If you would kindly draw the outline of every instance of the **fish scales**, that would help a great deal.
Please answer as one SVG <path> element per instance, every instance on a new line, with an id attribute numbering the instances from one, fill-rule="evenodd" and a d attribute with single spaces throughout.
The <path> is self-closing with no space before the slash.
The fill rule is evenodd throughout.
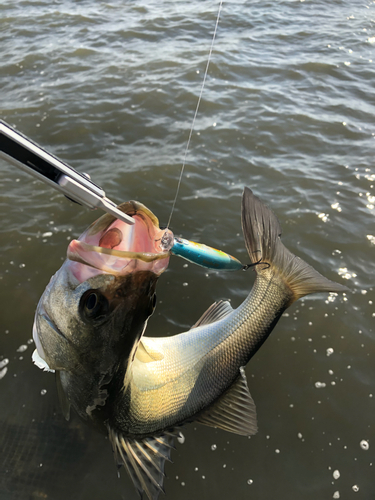
<path id="1" fill-rule="evenodd" d="M 135 434 L 157 432 L 176 423 L 176 419 L 182 422 L 205 408 L 229 387 L 238 376 L 238 367 L 246 364 L 264 342 L 289 301 L 291 294 L 278 276 L 273 276 L 270 280 L 258 279 L 248 297 L 240 307 L 227 317 L 213 324 L 206 325 L 170 338 L 157 338 L 159 351 L 163 356 L 163 360 L 145 365 L 134 362 L 133 367 L 133 377 L 130 388 L 132 404 L 122 425 L 128 426 L 128 433 Z M 150 419 L 151 414 L 157 415 L 157 419 Z M 284 293 L 279 292 L 284 288 Z"/>

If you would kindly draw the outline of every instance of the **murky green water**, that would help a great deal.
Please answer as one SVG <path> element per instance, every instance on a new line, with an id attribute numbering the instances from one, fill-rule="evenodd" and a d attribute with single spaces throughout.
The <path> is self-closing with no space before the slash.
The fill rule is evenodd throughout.
<path id="1" fill-rule="evenodd" d="M 374 467 L 375 357 L 374 315 L 375 235 L 375 151 L 375 2 L 343 1 L 303 1 L 225 2 L 212 61 L 172 225 L 175 234 L 221 248 L 246 261 L 246 254 L 240 227 L 240 198 L 244 184 L 250 187 L 276 211 L 284 229 L 283 243 L 326 276 L 351 287 L 346 297 L 312 296 L 294 305 L 281 320 L 272 335 L 245 369 L 258 412 L 259 432 L 251 440 L 196 425 L 186 426 L 184 444 L 178 444 L 172 463 L 167 466 L 166 499 L 279 499 L 375 499 Z M 137 199 L 145 204 L 165 223 L 168 219 L 191 122 L 206 63 L 217 10 L 215 1 L 124 1 L 120 2 L 12 1 L 1 2 L 1 117 L 80 171 L 88 172 L 116 202 Z M 1 255 L 0 378 L 0 499 L 137 499 L 136 491 L 124 473 L 118 481 L 109 443 L 74 419 L 68 425 L 59 412 L 53 376 L 36 369 L 30 360 L 34 347 L 29 342 L 36 304 L 50 277 L 63 262 L 68 241 L 79 234 L 98 216 L 68 202 L 65 198 L 2 161 L 0 165 Z M 159 282 L 157 311 L 148 325 L 147 335 L 175 334 L 190 326 L 213 301 L 228 297 L 236 307 L 251 289 L 252 273 L 220 274 L 204 271 L 175 257 Z"/>

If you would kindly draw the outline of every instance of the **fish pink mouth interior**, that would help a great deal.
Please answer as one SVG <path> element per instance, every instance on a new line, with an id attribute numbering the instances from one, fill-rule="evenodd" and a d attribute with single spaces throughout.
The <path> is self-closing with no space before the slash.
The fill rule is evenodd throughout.
<path id="1" fill-rule="evenodd" d="M 67 254 L 68 259 L 67 263 L 73 275 L 80 283 L 95 275 L 106 273 L 114 275 L 121 276 L 137 271 L 151 271 L 158 275 L 166 269 L 169 263 L 170 249 L 173 244 L 173 234 L 167 229 L 170 245 L 167 249 L 161 243 L 161 239 L 167 230 L 160 230 L 157 218 L 144 206 L 135 202 L 131 202 L 136 212 L 131 214 L 135 221 L 134 225 L 129 225 L 124 222 L 107 215 L 103 216 L 91 226 L 76 240 L 72 240 L 68 247 Z"/>

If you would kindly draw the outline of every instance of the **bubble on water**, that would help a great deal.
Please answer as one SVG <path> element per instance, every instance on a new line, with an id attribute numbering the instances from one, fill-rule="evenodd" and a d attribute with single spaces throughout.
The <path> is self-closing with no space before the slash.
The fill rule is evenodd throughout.
<path id="1" fill-rule="evenodd" d="M 280 450 L 279 449 L 275 449 L 275 453 L 279 454 L 280 452 Z"/>
<path id="2" fill-rule="evenodd" d="M 185 482 L 181 482 L 181 486 L 185 487 L 183 486 L 185 486 Z"/>
<path id="3" fill-rule="evenodd" d="M 43 238 L 52 236 L 53 234 L 53 233 L 49 231 L 42 234 L 42 236 Z"/>
<path id="4" fill-rule="evenodd" d="M 340 474 L 339 470 L 335 470 L 333 473 L 333 478 L 336 480 L 340 478 Z"/>
<path id="5" fill-rule="evenodd" d="M 353 484 L 352 489 L 354 492 L 358 492 L 359 490 L 360 489 L 358 485 L 354 485 Z"/>
<path id="6" fill-rule="evenodd" d="M 331 356 L 334 352 L 334 349 L 332 348 L 327 348 L 326 353 L 327 356 Z"/>
<path id="7" fill-rule="evenodd" d="M 212 444 L 214 445 L 211 445 L 211 450 L 214 451 L 217 449 L 217 445 L 216 444 Z"/>
<path id="8" fill-rule="evenodd" d="M 335 491 L 333 495 L 334 500 L 335 499 L 339 499 L 340 497 L 340 495 L 339 491 Z"/>
<path id="9" fill-rule="evenodd" d="M 5 367 L 1 369 L 0 372 L 0 380 L 6 375 L 8 368 L 9 367 Z"/>
<path id="10" fill-rule="evenodd" d="M 343 211 L 342 210 L 342 208 L 341 208 L 339 203 L 337 202 L 338 203 L 331 204 L 331 208 L 337 210 L 339 212 Z"/>
<path id="11" fill-rule="evenodd" d="M 361 448 L 364 450 L 368 450 L 369 448 L 369 442 L 366 440 L 362 440 L 360 443 Z"/>
<path id="12" fill-rule="evenodd" d="M 318 213 L 318 217 L 324 222 L 327 222 L 329 215 L 330 214 L 321 213 L 319 215 Z"/>
<path id="13" fill-rule="evenodd" d="M 41 395 L 44 396 L 47 392 L 47 390 L 46 389 L 42 389 L 41 391 Z"/>
<path id="14" fill-rule="evenodd" d="M 198 467 L 195 467 L 194 471 L 197 472 L 199 470 Z"/>
<path id="15" fill-rule="evenodd" d="M 17 353 L 18 352 L 22 353 L 23 352 L 27 349 L 27 345 L 22 345 L 17 349 Z"/>
<path id="16" fill-rule="evenodd" d="M 322 382 L 319 382 L 319 381 L 315 383 L 315 387 L 318 388 L 322 388 L 326 387 L 326 383 Z"/>
<path id="17" fill-rule="evenodd" d="M 26 264 L 22 263 L 20 265 L 19 263 L 19 268 L 25 268 Z"/>
<path id="18" fill-rule="evenodd" d="M 339 268 L 338 271 L 339 276 L 340 276 L 345 279 L 349 279 L 353 278 L 357 276 L 356 273 L 351 272 L 345 267 L 341 268 Z"/>
<path id="19" fill-rule="evenodd" d="M 332 292 L 334 293 L 330 293 L 326 301 L 324 301 L 328 304 L 329 303 L 333 303 L 336 299 L 336 298 L 338 295 L 339 294 Z"/>
<path id="20" fill-rule="evenodd" d="M 303 435 L 300 433 L 297 434 L 297 435 L 299 439 L 302 439 Z"/>
<path id="21" fill-rule="evenodd" d="M 185 282 L 183 284 L 184 287 L 188 286 L 188 284 L 189 283 Z"/>
<path id="22" fill-rule="evenodd" d="M 180 432 L 178 437 L 177 438 L 178 442 L 181 444 L 183 444 L 185 441 L 185 436 L 181 433 L 183 432 Z"/>
<path id="23" fill-rule="evenodd" d="M 248 479 L 247 482 L 247 484 L 251 485 L 252 483 L 253 485 L 253 480 L 252 479 Z"/>

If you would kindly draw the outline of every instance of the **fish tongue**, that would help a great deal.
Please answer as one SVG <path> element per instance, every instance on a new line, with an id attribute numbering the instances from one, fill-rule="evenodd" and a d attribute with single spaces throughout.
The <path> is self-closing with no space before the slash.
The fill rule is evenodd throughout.
<path id="1" fill-rule="evenodd" d="M 109 229 L 101 238 L 99 242 L 99 246 L 105 248 L 110 248 L 112 249 L 120 245 L 123 239 L 123 235 L 120 229 L 116 227 Z"/>

